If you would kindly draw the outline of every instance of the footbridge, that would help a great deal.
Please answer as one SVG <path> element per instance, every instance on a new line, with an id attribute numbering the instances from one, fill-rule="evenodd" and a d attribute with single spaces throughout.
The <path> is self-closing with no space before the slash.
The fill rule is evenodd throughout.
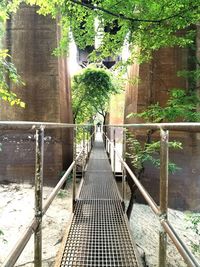
<path id="1" fill-rule="evenodd" d="M 136 247 L 133 242 L 128 224 L 127 218 L 124 212 L 121 198 L 111 168 L 103 143 L 100 131 L 99 133 L 98 131 L 90 157 L 83 182 L 74 205 L 74 213 L 68 235 L 66 241 L 64 240 L 60 254 L 60 258 L 56 264 L 56 266 L 75 266 L 79 267 L 92 266 L 122 266 L 126 267 L 131 266 L 142 266 L 139 262 L 139 257 L 137 256 Z"/>
<path id="2" fill-rule="evenodd" d="M 33 233 L 35 237 L 34 248 L 34 266 L 38 267 L 42 266 L 42 218 L 48 209 L 57 194 L 69 175 L 73 172 L 72 212 L 72 216 L 67 228 L 55 262 L 55 267 L 130 267 L 143 266 L 129 227 L 128 219 L 126 214 L 125 195 L 126 175 L 129 175 L 151 208 L 153 212 L 157 215 L 161 225 L 159 235 L 159 245 L 158 267 L 167 267 L 167 238 L 171 239 L 188 266 L 196 267 L 200 266 L 193 255 L 180 238 L 168 220 L 167 213 L 168 177 L 168 130 L 200 132 L 200 123 L 149 124 L 117 125 L 104 127 L 104 131 L 98 133 L 93 125 L 77 125 L 46 123 L 20 122 L 0 122 L 0 128 L 9 130 L 19 127 L 25 129 L 30 128 L 36 131 L 36 162 L 35 185 L 35 215 L 25 231 L 5 260 L 2 266 L 7 267 L 15 266 L 16 262 Z M 123 130 L 123 139 L 125 148 L 126 133 L 125 129 L 128 127 L 135 129 L 151 129 L 160 131 L 160 202 L 158 206 L 139 181 L 125 161 L 125 153 L 119 153 L 116 146 L 115 139 L 115 128 L 120 126 Z M 77 140 L 76 136 L 79 128 L 82 129 L 82 141 L 78 147 L 76 141 L 74 143 L 74 159 L 70 166 L 51 193 L 44 204 L 42 200 L 43 161 L 44 151 L 44 130 L 51 128 L 70 128 L 74 129 L 74 141 Z M 116 157 L 122 165 L 122 196 L 115 181 L 116 168 Z M 82 160 L 82 178 L 78 189 L 77 187 L 77 162 Z M 108 129 L 113 129 L 113 140 L 109 140 Z"/>

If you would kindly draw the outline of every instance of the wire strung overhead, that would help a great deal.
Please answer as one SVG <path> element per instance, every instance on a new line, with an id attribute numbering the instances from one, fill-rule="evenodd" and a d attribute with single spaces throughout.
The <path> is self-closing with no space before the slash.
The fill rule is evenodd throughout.
<path id="1" fill-rule="evenodd" d="M 186 12 L 200 8 L 199 7 L 199 5 L 190 6 L 190 8 L 184 9 L 183 9 L 179 12 L 171 16 L 164 18 L 156 20 L 148 19 L 141 19 L 128 17 L 123 14 L 117 14 L 111 11 L 99 6 L 88 3 L 81 2 L 77 0 L 68 0 L 71 2 L 85 7 L 91 10 L 97 10 L 101 11 L 110 15 L 121 19 L 128 20 L 132 22 L 143 22 L 150 23 L 148 22 L 157 23 L 161 23 L 168 20 L 172 19 L 176 17 L 184 17 Z"/>

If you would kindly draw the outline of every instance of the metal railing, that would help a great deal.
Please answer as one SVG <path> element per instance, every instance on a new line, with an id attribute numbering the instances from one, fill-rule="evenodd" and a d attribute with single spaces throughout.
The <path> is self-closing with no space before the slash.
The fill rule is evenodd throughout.
<path id="1" fill-rule="evenodd" d="M 129 175 L 133 180 L 135 184 L 146 201 L 153 211 L 158 217 L 161 225 L 159 233 L 159 257 L 158 261 L 159 263 L 159 267 L 167 267 L 167 235 L 168 235 L 176 247 L 186 263 L 190 267 L 199 267 L 200 265 L 195 258 L 191 252 L 186 246 L 168 220 L 168 155 L 169 149 L 168 145 L 169 137 L 169 130 L 177 131 L 194 132 L 200 132 L 200 123 L 162 123 L 158 124 L 154 124 L 135 124 L 113 125 L 108 125 L 104 126 L 104 140 L 105 146 L 110 158 L 111 158 L 111 146 L 113 151 L 113 157 L 111 161 L 115 164 L 115 157 L 117 156 L 122 165 L 122 169 L 123 173 L 122 178 L 122 197 L 125 202 L 125 189 L 126 177 L 124 171 L 128 172 Z M 125 160 L 125 152 L 123 152 L 121 156 L 116 147 L 115 135 L 115 129 L 119 127 L 124 129 L 131 128 L 131 130 L 139 130 L 143 129 L 148 130 L 160 130 L 160 202 L 158 206 L 127 164 Z M 107 135 L 108 129 L 113 129 L 113 142 L 109 139 Z M 126 137 L 125 130 L 123 133 L 123 146 L 125 151 Z M 113 171 L 115 174 L 115 167 L 113 167 Z"/>
<path id="2" fill-rule="evenodd" d="M 46 212 L 59 191 L 66 181 L 67 178 L 73 170 L 73 181 L 72 204 L 72 210 L 74 209 L 74 205 L 76 201 L 76 164 L 78 159 L 83 155 L 83 164 L 82 169 L 84 170 L 86 162 L 84 158 L 85 153 L 87 159 L 90 152 L 94 141 L 95 130 L 93 125 L 79 125 L 63 123 L 53 123 L 35 122 L 13 121 L 0 121 L 0 129 L 3 130 L 28 129 L 35 130 L 36 147 L 35 174 L 35 213 L 34 217 L 29 224 L 7 257 L 2 266 L 3 267 L 13 267 L 19 257 L 26 246 L 32 235 L 34 234 L 34 267 L 42 267 L 42 217 Z M 74 152 L 73 161 L 69 167 L 48 197 L 46 201 L 43 206 L 43 170 L 44 148 L 44 133 L 45 129 L 60 129 L 62 128 L 70 128 L 74 129 L 74 140 L 76 140 L 76 133 L 78 128 L 81 128 L 83 132 L 83 138 L 82 147 L 77 156 L 76 153 L 76 142 L 74 142 Z M 85 133 L 87 127 L 87 142 L 85 139 Z M 90 138 L 88 132 L 88 127 L 90 127 Z"/>

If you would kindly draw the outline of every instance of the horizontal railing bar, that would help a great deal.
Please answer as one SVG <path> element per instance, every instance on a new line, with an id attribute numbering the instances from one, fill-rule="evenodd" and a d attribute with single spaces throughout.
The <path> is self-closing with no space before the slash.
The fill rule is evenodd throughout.
<path id="1" fill-rule="evenodd" d="M 152 198 L 148 193 L 141 183 L 139 181 L 137 178 L 126 163 L 119 154 L 116 148 L 115 149 L 112 143 L 106 135 L 105 135 L 108 141 L 111 145 L 115 151 L 117 156 L 122 164 L 123 164 L 126 169 L 131 177 L 134 181 L 140 191 L 154 212 L 158 215 L 160 214 L 159 208 Z"/>
<path id="2" fill-rule="evenodd" d="M 33 129 L 42 127 L 46 129 L 66 128 L 80 127 L 95 126 L 92 124 L 77 124 L 63 123 L 45 122 L 24 121 L 0 121 L 0 129 Z"/>
<path id="3" fill-rule="evenodd" d="M 199 263 L 196 260 L 193 255 L 185 245 L 178 235 L 177 234 L 175 230 L 172 226 L 168 220 L 161 220 L 161 223 L 163 227 L 168 234 L 171 239 L 187 264 L 191 267 L 199 267 Z"/>
<path id="4" fill-rule="evenodd" d="M 18 241 L 15 245 L 10 253 L 4 262 L 3 261 L 2 267 L 10 267 L 14 266 L 14 265 L 30 239 L 31 236 L 37 228 L 39 224 L 36 219 L 37 218 L 34 218 L 23 233 Z"/>
<path id="5" fill-rule="evenodd" d="M 160 129 L 166 130 L 185 131 L 200 132 L 200 123 L 194 122 L 179 122 L 175 123 L 154 123 L 126 124 L 122 124 L 104 125 L 107 127 L 124 127 L 138 129 L 151 129 L 155 130 Z M 76 124 L 64 123 L 44 122 L 24 121 L 0 121 L 0 128 L 7 129 L 14 129 L 19 128 L 34 129 L 38 127 L 43 127 L 47 129 L 63 128 L 82 127 L 93 126 L 93 124 Z"/>
<path id="6" fill-rule="evenodd" d="M 61 179 L 56 186 L 49 196 L 44 205 L 43 210 L 43 215 L 45 214 L 51 204 L 58 192 L 60 190 L 66 179 L 73 169 L 74 165 L 81 155 L 84 149 L 83 147 L 81 150 L 74 161 L 72 163 L 68 169 L 62 177 Z"/>
<path id="7" fill-rule="evenodd" d="M 38 226 L 37 220 L 34 217 L 31 222 L 23 233 L 18 241 L 4 262 L 2 266 L 3 267 L 9 267 L 14 266 L 15 263 L 21 254 L 26 245 L 30 239 L 32 235 Z M 84 149 L 83 147 L 81 150 L 74 161 L 72 162 L 70 166 L 62 177 L 61 179 L 48 197 L 48 198 L 45 203 L 42 212 L 42 216 L 45 214 L 52 202 L 56 196 L 58 192 L 64 183 L 66 179 L 71 172 L 73 168 L 75 163 L 81 155 Z"/>
<path id="8" fill-rule="evenodd" d="M 157 130 L 161 129 L 166 130 L 183 131 L 192 132 L 200 132 L 200 123 L 194 123 L 190 122 L 184 123 L 185 122 L 180 122 L 178 123 L 150 123 L 132 124 L 122 124 L 104 125 L 107 127 L 116 127 L 129 128 L 140 129 L 144 129 L 149 130 L 147 129 Z"/>
<path id="9" fill-rule="evenodd" d="M 193 255 L 180 238 L 168 220 L 164 219 L 161 219 L 160 222 L 178 250 L 189 267 L 199 267 L 199 265 Z M 157 216 L 161 217 L 161 214 L 159 209 L 157 205 L 140 182 L 126 163 L 119 154 L 117 150 L 113 145 L 109 138 L 104 134 L 108 141 L 114 149 L 118 158 L 128 172 L 132 179 L 133 179 L 139 190 L 151 208 Z"/>

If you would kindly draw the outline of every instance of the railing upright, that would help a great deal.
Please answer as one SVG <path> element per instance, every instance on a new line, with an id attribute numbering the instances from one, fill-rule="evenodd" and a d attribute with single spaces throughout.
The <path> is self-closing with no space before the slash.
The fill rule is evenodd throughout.
<path id="1" fill-rule="evenodd" d="M 89 132 L 87 127 L 87 133 L 86 131 L 87 135 L 86 134 L 87 138 L 87 159 L 86 157 L 88 163 L 89 155 L 89 150 L 90 152 L 89 143 Z"/>
<path id="2" fill-rule="evenodd" d="M 36 151 L 35 172 L 35 217 L 38 224 L 38 226 L 35 231 L 34 236 L 34 266 L 37 267 L 41 267 L 42 265 L 42 219 L 43 213 L 42 215 L 43 191 L 43 169 L 44 149 L 44 129 L 45 128 L 41 127 L 37 129 L 36 130 Z"/>
<path id="3" fill-rule="evenodd" d="M 162 130 L 161 128 L 160 133 L 160 138 L 161 136 L 160 143 L 160 220 L 167 220 L 168 200 L 168 143 L 169 135 L 167 130 Z M 159 267 L 166 267 L 166 261 L 167 241 L 167 234 L 163 227 L 161 225 L 159 235 Z"/>
<path id="4" fill-rule="evenodd" d="M 114 127 L 113 132 L 113 172 L 115 177 L 116 167 L 116 151 L 115 153 L 116 145 L 116 130 Z"/>
<path id="5" fill-rule="evenodd" d="M 92 149 L 95 139 L 95 133 L 96 131 L 95 126 L 92 126 L 92 130 L 93 134 L 91 141 L 92 141 L 91 143 L 91 147 Z"/>
<path id="6" fill-rule="evenodd" d="M 109 160 L 111 164 L 111 150 L 112 152 L 111 147 L 111 142 L 108 142 L 109 150 Z M 111 128 L 109 128 L 109 133 L 111 137 Z"/>
<path id="7" fill-rule="evenodd" d="M 124 209 L 125 211 L 125 207 L 126 193 L 126 170 L 123 163 L 121 163 L 122 173 L 122 197 L 124 204 Z M 124 163 L 126 160 L 126 128 L 123 128 L 123 132 L 122 135 L 123 133 L 122 148 L 122 156 Z"/>
<path id="8" fill-rule="evenodd" d="M 73 148 L 73 160 L 75 163 L 73 169 L 73 178 L 72 193 L 72 212 L 74 212 L 75 205 L 76 199 L 76 168 L 77 170 L 76 165 L 77 165 L 76 158 L 76 145 L 77 141 L 76 143 L 77 133 L 77 125 L 74 129 L 74 137 L 73 141 L 74 139 Z"/>
<path id="9" fill-rule="evenodd" d="M 82 139 L 83 144 L 83 148 L 82 159 L 82 179 L 84 177 L 85 169 L 85 162 L 86 164 L 85 159 L 85 154 L 86 156 L 85 149 L 85 129 L 84 125 L 82 129 L 83 137 L 83 141 Z"/>

